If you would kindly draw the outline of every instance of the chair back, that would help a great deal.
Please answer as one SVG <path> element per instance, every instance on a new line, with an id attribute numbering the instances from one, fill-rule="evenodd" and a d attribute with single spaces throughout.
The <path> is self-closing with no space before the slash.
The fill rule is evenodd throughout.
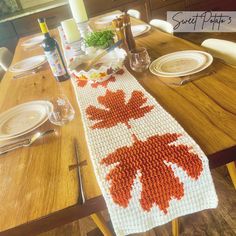
<path id="1" fill-rule="evenodd" d="M 140 19 L 141 15 L 141 13 L 137 10 L 134 9 L 130 9 L 126 12 L 132 17 L 138 19 Z"/>
<path id="2" fill-rule="evenodd" d="M 222 59 L 224 62 L 234 67 L 236 67 L 236 43 L 234 42 L 229 41 L 225 40 L 211 38 L 209 39 L 204 40 L 201 45 L 208 50 L 208 52 L 212 54 L 214 57 Z"/>
<path id="3" fill-rule="evenodd" d="M 0 83 L 2 79 L 5 73 L 5 72 L 0 66 Z"/>
<path id="4" fill-rule="evenodd" d="M 6 48 L 5 47 L 1 47 L 0 50 L 0 66 L 4 71 L 8 71 L 7 70 L 11 63 L 13 56 L 11 52 Z"/>
<path id="5" fill-rule="evenodd" d="M 154 19 L 150 21 L 149 24 L 154 27 L 164 32 L 171 34 L 173 34 L 174 30 L 173 29 L 172 23 L 171 25 L 169 22 L 162 20 L 156 19 Z"/>

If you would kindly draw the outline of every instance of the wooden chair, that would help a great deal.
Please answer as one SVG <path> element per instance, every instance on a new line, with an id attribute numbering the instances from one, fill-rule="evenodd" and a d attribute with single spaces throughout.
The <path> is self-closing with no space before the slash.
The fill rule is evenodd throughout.
<path id="1" fill-rule="evenodd" d="M 11 52 L 6 48 L 5 47 L 1 47 L 0 50 L 0 68 L 1 66 L 2 70 L 7 71 L 8 68 L 11 63 L 13 56 Z"/>
<path id="2" fill-rule="evenodd" d="M 9 50 L 7 48 L 4 47 L 0 48 L 0 82 L 8 68 L 11 63 L 11 61 L 13 57 L 13 56 Z"/>
<path id="3" fill-rule="evenodd" d="M 102 213 L 95 213 L 89 216 L 91 217 L 91 218 L 103 234 L 105 236 L 111 236 L 113 235 L 111 231 L 107 226 L 107 224 L 102 215 L 100 214 Z"/>
<path id="4" fill-rule="evenodd" d="M 173 31 L 173 27 L 169 22 L 162 20 L 157 19 L 153 19 L 148 23 L 152 26 L 164 32 L 171 34 L 173 34 L 174 30 Z"/>
<path id="5" fill-rule="evenodd" d="M 236 67 L 236 53 L 235 55 L 236 47 L 236 43 L 230 41 L 218 39 L 211 38 L 209 39 L 204 40 L 201 45 L 207 49 L 213 56 L 222 60 L 226 63 L 234 67 Z"/>
<path id="6" fill-rule="evenodd" d="M 130 9 L 126 12 L 132 17 L 138 19 L 140 19 L 141 15 L 141 13 L 137 10 L 134 9 Z"/>
<path id="7" fill-rule="evenodd" d="M 0 66 L 0 81 L 1 81 L 5 73 L 5 72 Z"/>
<path id="8" fill-rule="evenodd" d="M 178 219 L 174 219 L 176 220 L 172 220 L 172 236 L 179 236 L 179 223 Z"/>

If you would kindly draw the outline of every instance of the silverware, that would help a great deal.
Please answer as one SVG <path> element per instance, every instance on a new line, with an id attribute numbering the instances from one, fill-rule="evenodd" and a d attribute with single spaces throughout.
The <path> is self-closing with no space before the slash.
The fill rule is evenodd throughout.
<path id="1" fill-rule="evenodd" d="M 55 130 L 53 129 L 42 132 L 38 132 L 34 134 L 31 138 L 23 139 L 10 143 L 6 144 L 7 145 L 0 146 L 0 155 L 16 149 L 22 147 L 27 147 L 33 144 L 37 139 L 53 132 L 55 132 Z"/>
<path id="2" fill-rule="evenodd" d="M 41 68 L 41 66 L 35 69 L 23 72 L 13 76 L 13 79 L 17 79 L 31 74 L 36 74 Z"/>
<path id="3" fill-rule="evenodd" d="M 74 142 L 74 148 L 75 154 L 76 164 L 78 168 L 78 170 L 77 168 L 78 172 L 79 188 L 79 193 L 78 202 L 80 205 L 84 204 L 86 199 L 85 200 L 85 196 L 83 186 L 81 171 L 81 167 L 79 163 L 80 163 L 79 156 L 79 151 L 77 139 L 75 137 Z"/>
<path id="4" fill-rule="evenodd" d="M 177 83 L 168 83 L 172 85 L 180 86 L 184 85 L 191 81 L 199 79 L 203 77 L 208 76 L 216 72 L 212 71 L 209 71 L 205 73 L 196 74 L 198 75 L 187 76 L 183 77 L 185 79 L 183 79 Z"/>
<path id="5" fill-rule="evenodd" d="M 74 169 L 79 167 L 77 166 L 82 166 L 80 167 L 87 165 L 87 161 L 85 160 L 79 163 L 79 165 L 75 164 L 73 164 L 68 166 L 69 171 L 73 170 Z"/>

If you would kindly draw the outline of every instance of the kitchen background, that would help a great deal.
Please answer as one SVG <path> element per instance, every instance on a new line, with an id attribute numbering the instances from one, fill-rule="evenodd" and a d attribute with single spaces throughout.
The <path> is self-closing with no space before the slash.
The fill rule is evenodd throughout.
<path id="1" fill-rule="evenodd" d="M 49 2 L 54 1 L 52 0 L 39 0 L 41 1 L 35 0 L 0 0 L 0 17 L 3 17 L 12 13 L 14 13 L 20 10 L 25 9 L 36 6 L 40 4 L 48 3 Z"/>

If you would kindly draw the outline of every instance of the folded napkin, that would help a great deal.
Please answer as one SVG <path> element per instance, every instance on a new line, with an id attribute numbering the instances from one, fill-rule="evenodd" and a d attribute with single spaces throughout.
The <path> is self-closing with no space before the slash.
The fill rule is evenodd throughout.
<path id="1" fill-rule="evenodd" d="M 124 235 L 146 231 L 152 228 L 166 223 L 178 217 L 205 209 L 216 207 L 218 202 L 208 165 L 208 160 L 200 148 L 171 115 L 166 112 L 150 94 L 146 92 L 133 76 L 125 68 L 103 82 L 96 82 L 92 83 L 72 78 L 72 81 L 82 116 L 88 146 L 96 177 L 106 202 L 116 235 Z"/>

